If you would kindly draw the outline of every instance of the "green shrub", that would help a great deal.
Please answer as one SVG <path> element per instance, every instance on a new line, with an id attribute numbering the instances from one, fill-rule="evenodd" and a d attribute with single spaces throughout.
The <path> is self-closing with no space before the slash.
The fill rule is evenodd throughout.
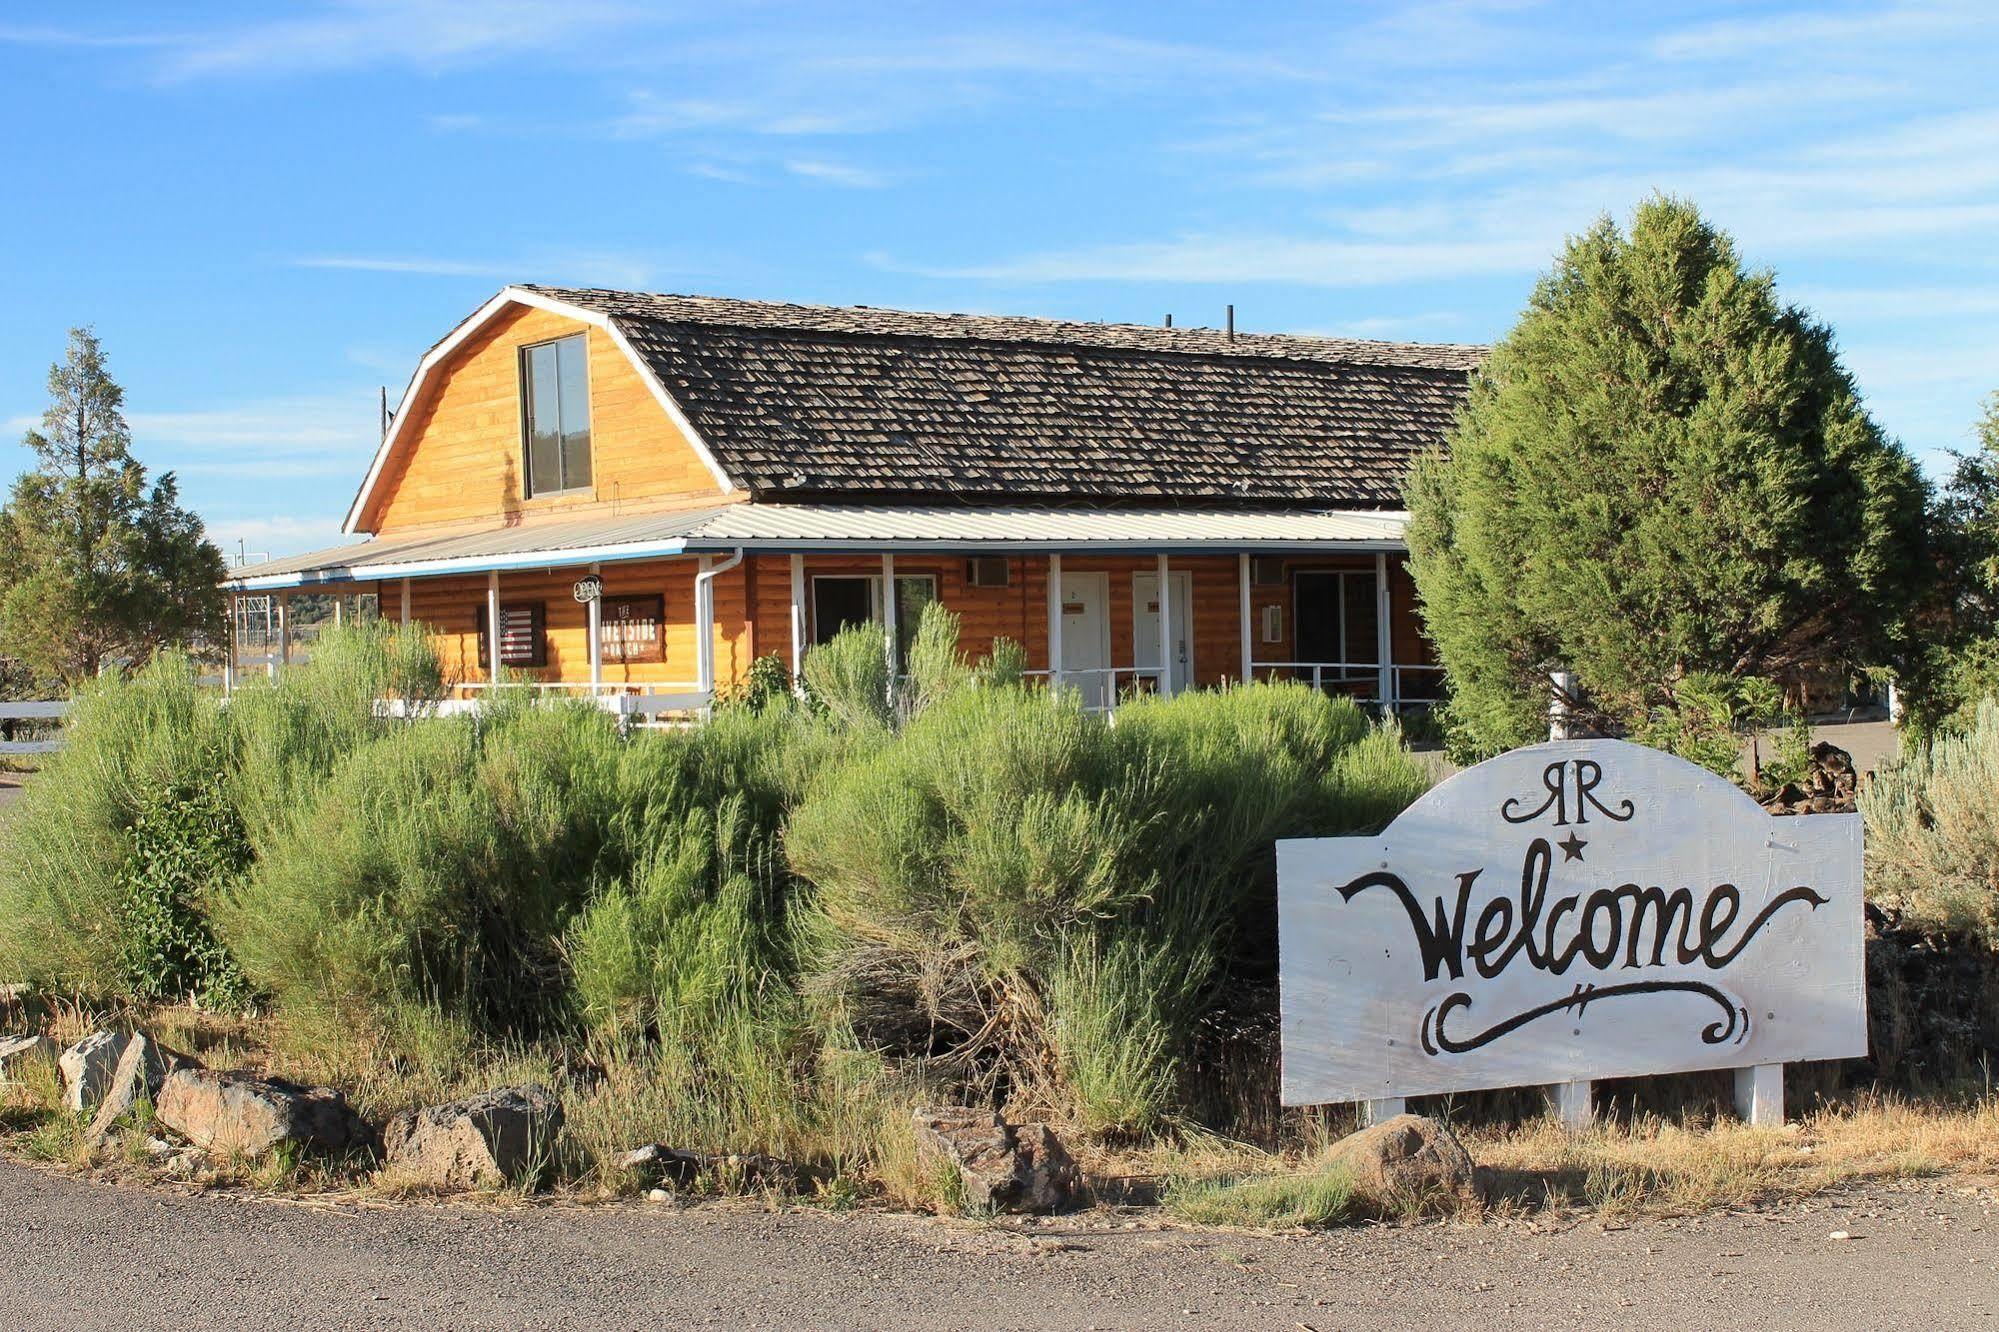
<path id="1" fill-rule="evenodd" d="M 1962 735 L 1945 735 L 1917 745 L 1901 762 L 1880 770 L 1861 792 L 1858 805 L 1865 819 L 1868 896 L 1897 906 L 1915 919 L 1949 931 L 1970 934 L 1991 949 L 1999 949 L 1999 701 L 1985 700 Z"/>
<path id="2" fill-rule="evenodd" d="M 1112 723 L 1083 711 L 1077 698 L 1014 687 L 963 687 L 932 703 L 889 743 L 855 755 L 810 792 L 790 817 L 785 844 L 793 869 L 811 885 L 807 955 L 812 989 L 865 1040 L 907 1055 L 943 1055 L 1016 1092 L 1054 1101 L 1101 1133 L 1143 1132 L 1165 1116 L 1186 1035 L 1226 977 L 1273 965 L 1273 837 L 1358 831 L 1386 822 L 1427 784 L 1392 730 L 1376 729 L 1356 707 L 1295 686 L 1262 686 L 1129 704 Z"/>
<path id="3" fill-rule="evenodd" d="M 162 654 L 130 678 L 107 673 L 78 691 L 66 720 L 65 743 L 27 787 L 9 823 L 5 868 L 0 877 L 0 972 L 54 990 L 100 997 L 126 995 L 134 958 L 148 949 L 132 931 L 139 921 L 127 908 L 135 824 L 162 793 L 211 787 L 231 763 L 231 736 L 218 699 L 200 687 L 194 663 L 177 654 Z"/>
<path id="4" fill-rule="evenodd" d="M 771 843 L 752 830 L 744 798 L 727 796 L 715 811 L 688 811 L 676 829 L 660 837 L 629 883 L 616 882 L 590 902 L 568 931 L 566 952 L 573 970 L 576 998 L 588 1023 L 609 1035 L 671 1027 L 678 1036 L 711 1032 L 726 1014 L 748 1008 L 759 990 L 776 979 L 769 917 L 759 907 L 766 898 L 773 869 Z"/>
<path id="5" fill-rule="evenodd" d="M 891 719 L 890 682 L 882 628 L 865 623 L 842 629 L 830 640 L 806 652 L 802 674 L 809 694 L 843 725 L 853 728 L 888 725 Z"/>
<path id="6" fill-rule="evenodd" d="M 239 966 L 216 939 L 207 922 L 209 904 L 246 866 L 250 852 L 239 818 L 224 797 L 218 781 L 176 786 L 151 794 L 133 821 L 131 850 L 123 873 L 122 936 L 125 955 L 125 993 L 140 999 L 190 1000 L 213 1010 L 240 1007 L 250 995 Z"/>
<path id="7" fill-rule="evenodd" d="M 231 796 L 253 841 L 274 834 L 344 756 L 402 726 L 392 712 L 422 716 L 444 694 L 443 673 L 432 639 L 421 625 L 397 626 L 371 619 L 322 634 L 309 661 L 282 670 L 272 679 L 249 678 L 237 689 L 227 709 L 237 755 L 230 771 Z"/>

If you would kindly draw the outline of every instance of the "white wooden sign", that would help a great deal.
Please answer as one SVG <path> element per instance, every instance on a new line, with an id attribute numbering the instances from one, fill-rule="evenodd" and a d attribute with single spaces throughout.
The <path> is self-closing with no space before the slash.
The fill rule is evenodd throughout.
<path id="1" fill-rule="evenodd" d="M 1867 1052 L 1859 815 L 1770 816 L 1731 782 L 1669 754 L 1615 740 L 1558 741 L 1507 753 L 1448 779 L 1409 807 L 1378 837 L 1286 840 L 1278 843 L 1283 1103 L 1301 1105 L 1856 1056 Z"/>

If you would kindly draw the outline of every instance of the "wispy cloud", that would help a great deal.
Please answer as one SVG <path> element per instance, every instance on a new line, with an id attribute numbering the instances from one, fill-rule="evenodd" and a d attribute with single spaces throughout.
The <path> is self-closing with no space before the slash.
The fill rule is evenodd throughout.
<path id="1" fill-rule="evenodd" d="M 270 399 L 213 409 L 168 412 L 142 411 L 127 413 L 136 447 L 165 446 L 181 451 L 257 452 L 296 460 L 302 455 L 344 455 L 350 460 L 358 448 L 364 457 L 373 446 L 379 407 L 367 391 L 351 394 L 331 394 Z"/>
<path id="2" fill-rule="evenodd" d="M 0 24 L 0 45 L 102 49 L 135 49 L 170 46 L 178 40 L 170 35 L 145 33 L 94 32 L 53 26 L 29 26 Z"/>
<path id="3" fill-rule="evenodd" d="M 1926 0 L 1922 3 L 1894 3 L 1857 11 L 1839 11 L 1826 6 L 1813 6 L 1767 17 L 1729 19 L 1699 24 L 1665 34 L 1652 42 L 1652 50 L 1661 57 L 1677 60 L 1760 60 L 1774 50 L 1789 54 L 1818 51 L 1829 46 L 1844 53 L 1857 49 L 1877 53 L 1887 46 L 1933 40 L 1991 20 L 1990 8 L 1978 0 Z"/>
<path id="4" fill-rule="evenodd" d="M 1419 280 L 1524 271 L 1544 261 L 1551 247 L 1545 238 L 1377 242 L 1258 233 L 1222 233 L 1185 236 L 1167 241 L 1114 244 L 1038 253 L 989 263 L 958 266 L 915 266 L 878 254 L 877 266 L 932 278 L 972 279 L 1023 283 L 1096 282 L 1231 283 L 1268 282 L 1330 287 L 1369 287 Z"/>
<path id="5" fill-rule="evenodd" d="M 644 287 L 653 285 L 663 266 L 652 258 L 619 251 L 577 250 L 519 256 L 511 259 L 463 258 L 429 255 L 386 255 L 340 254 L 303 256 L 290 261 L 293 267 L 337 271 L 459 278 L 482 278 L 505 282 L 543 281 L 581 285 Z"/>
<path id="6" fill-rule="evenodd" d="M 785 170 L 795 176 L 820 183 L 853 189 L 879 189 L 889 184 L 889 178 L 881 172 L 845 163 L 813 159 L 789 159 L 784 164 Z"/>
<path id="7" fill-rule="evenodd" d="M 225 515 L 210 518 L 207 523 L 209 536 L 233 562 L 242 553 L 254 561 L 259 557 L 278 557 L 304 551 L 352 543 L 352 539 L 343 535 L 338 519 L 313 516 L 255 514 L 251 515 Z"/>
<path id="8" fill-rule="evenodd" d="M 274 77 L 384 65 L 402 65 L 430 69 L 459 66 L 522 51 L 547 52 L 565 50 L 605 29 L 642 21 L 644 9 L 614 0 L 481 0 L 476 5 L 447 0 L 342 0 L 311 14 L 181 35 L 158 71 L 164 80 L 181 81 L 224 76 Z"/>

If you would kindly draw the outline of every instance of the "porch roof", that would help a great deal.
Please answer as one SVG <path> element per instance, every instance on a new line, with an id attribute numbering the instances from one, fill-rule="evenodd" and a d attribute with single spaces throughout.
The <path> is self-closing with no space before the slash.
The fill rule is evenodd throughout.
<path id="1" fill-rule="evenodd" d="M 1401 511 L 1333 510 L 1267 512 L 1204 509 L 1090 510 L 1019 506 L 990 508 L 751 503 L 699 509 L 389 535 L 240 568 L 224 584 L 232 590 L 247 591 L 515 569 L 546 568 L 719 552 L 974 553 L 1261 553 L 1401 550 L 1407 515 Z"/>

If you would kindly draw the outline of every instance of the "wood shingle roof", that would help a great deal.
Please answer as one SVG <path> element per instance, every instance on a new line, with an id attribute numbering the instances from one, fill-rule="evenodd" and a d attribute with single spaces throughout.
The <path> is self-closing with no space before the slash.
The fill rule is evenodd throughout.
<path id="1" fill-rule="evenodd" d="M 942 498 L 971 503 L 1080 500 L 1101 503 L 1302 504 L 1395 508 L 1410 461 L 1448 429 L 1484 348 L 1021 319 L 809 306 L 586 289 L 533 287 L 526 290 L 609 317 L 683 410 L 729 477 L 757 498 Z"/>

